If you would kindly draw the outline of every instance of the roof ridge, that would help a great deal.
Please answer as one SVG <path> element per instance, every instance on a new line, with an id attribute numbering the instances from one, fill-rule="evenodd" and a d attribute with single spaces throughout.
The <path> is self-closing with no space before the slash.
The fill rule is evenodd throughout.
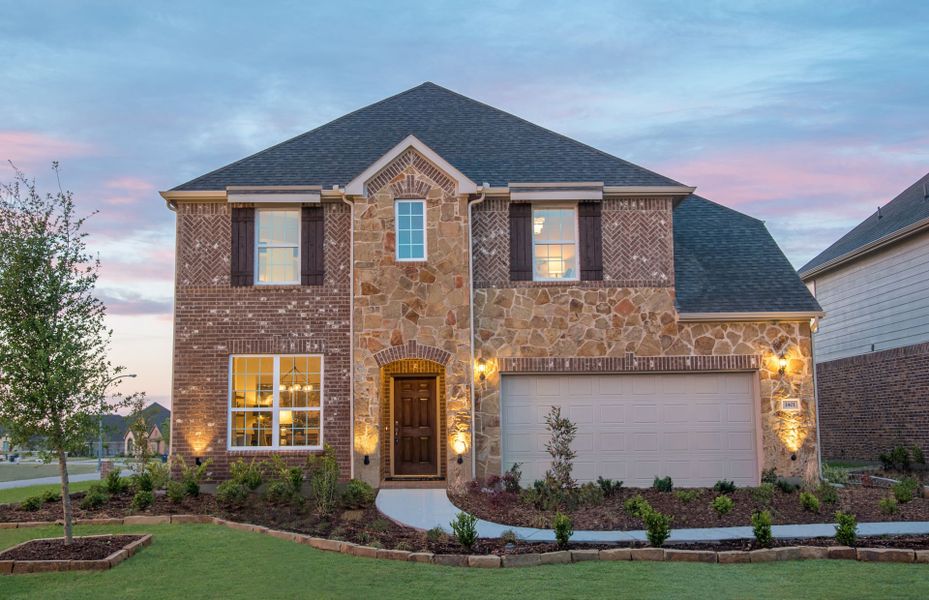
<path id="1" fill-rule="evenodd" d="M 767 227 L 765 221 L 763 220 L 720 203 L 699 195 L 691 193 L 690 196 L 696 199 L 704 201 L 741 217 L 755 221 Z"/>

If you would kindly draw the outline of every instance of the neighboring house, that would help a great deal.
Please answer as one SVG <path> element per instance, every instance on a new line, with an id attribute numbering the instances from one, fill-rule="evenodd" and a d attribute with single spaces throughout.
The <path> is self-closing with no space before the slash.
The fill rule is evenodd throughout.
<path id="1" fill-rule="evenodd" d="M 111 414 L 103 416 L 104 444 L 104 456 L 113 456 L 128 455 L 133 453 L 136 445 L 135 435 L 130 429 L 129 417 L 116 414 Z M 163 433 L 164 424 L 170 421 L 171 411 L 155 401 L 141 411 L 149 431 L 148 440 L 150 452 L 154 454 L 166 454 L 169 449 L 169 441 Z"/>
<path id="2" fill-rule="evenodd" d="M 694 195 L 692 188 L 427 82 L 162 193 L 177 220 L 172 451 L 190 457 L 214 458 L 213 477 L 225 477 L 231 461 L 279 453 L 293 464 L 331 444 L 344 477 L 361 477 L 376 486 L 423 480 L 454 487 L 475 476 L 497 474 L 520 461 L 526 483 L 541 477 L 548 464 L 544 415 L 555 404 L 577 425 L 575 475 L 581 480 L 614 477 L 632 486 L 649 486 L 656 475 L 671 475 L 677 485 L 711 485 L 723 477 L 745 486 L 758 483 L 760 469 L 775 467 L 781 474 L 813 476 L 818 471 L 809 322 L 822 311 L 760 221 Z"/>
<path id="3" fill-rule="evenodd" d="M 899 444 L 918 445 L 929 451 L 929 173 L 818 255 L 799 272 L 826 312 L 814 337 L 817 382 L 819 393 L 821 440 L 824 457 L 875 460 L 879 454 Z"/>

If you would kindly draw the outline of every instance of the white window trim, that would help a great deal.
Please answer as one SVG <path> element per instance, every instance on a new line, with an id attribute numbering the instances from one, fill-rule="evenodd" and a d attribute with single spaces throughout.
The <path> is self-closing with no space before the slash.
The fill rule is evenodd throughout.
<path id="1" fill-rule="evenodd" d="M 531 237 L 532 241 L 532 252 L 531 256 L 533 281 L 548 282 L 561 282 L 580 281 L 580 277 L 579 230 L 578 208 L 576 204 L 538 204 L 532 203 L 531 208 L 530 221 L 533 228 Z M 536 275 L 535 250 L 537 245 L 544 245 L 573 244 L 575 248 L 576 262 L 576 273 L 575 277 L 545 278 Z M 573 213 L 575 236 L 575 240 L 561 240 L 538 244 L 536 242 L 536 235 L 534 229 L 536 210 L 550 210 L 553 209 L 560 209 L 571 210 Z"/>
<path id="2" fill-rule="evenodd" d="M 299 450 L 322 450 L 324 446 L 325 366 L 324 356 L 320 354 L 280 354 L 276 355 L 262 354 L 236 354 L 229 356 L 228 367 L 227 430 L 227 451 L 238 452 L 282 451 Z M 319 444 L 310 446 L 279 446 L 279 414 L 282 409 L 279 405 L 280 359 L 284 357 L 301 357 L 320 358 L 320 405 L 318 410 L 320 419 L 319 434 Z M 233 367 L 235 358 L 267 358 L 273 356 L 273 399 L 271 407 L 240 408 L 235 410 L 232 405 L 234 389 L 234 374 Z M 238 412 L 268 412 L 272 412 L 272 446 L 238 446 L 232 445 L 232 431 L 233 413 Z M 317 411 L 314 407 L 307 411 Z"/>
<path id="3" fill-rule="evenodd" d="M 396 262 L 423 262 L 427 260 L 428 254 L 427 215 L 427 208 L 425 199 L 397 199 L 394 204 L 395 258 Z M 411 203 L 421 204 L 423 211 L 423 258 L 399 258 L 399 207 L 400 203 Z"/>
<path id="4" fill-rule="evenodd" d="M 300 208 L 286 207 L 263 208 L 255 208 L 255 229 L 253 277 L 255 286 L 276 286 L 301 285 L 302 247 L 302 217 Z M 262 213 L 275 212 L 282 212 L 297 212 L 297 279 L 292 281 L 272 282 L 260 282 L 259 257 L 259 248 L 292 248 L 292 245 L 273 244 L 261 246 L 259 244 L 260 218 Z"/>

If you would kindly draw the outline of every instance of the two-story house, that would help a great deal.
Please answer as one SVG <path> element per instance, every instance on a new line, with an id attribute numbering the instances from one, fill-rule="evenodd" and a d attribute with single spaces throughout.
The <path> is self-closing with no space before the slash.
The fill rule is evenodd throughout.
<path id="1" fill-rule="evenodd" d="M 578 425 L 576 471 L 578 479 L 618 478 L 630 485 L 649 485 L 656 475 L 671 475 L 678 485 L 706 485 L 723 478 L 754 485 L 764 467 L 789 475 L 815 475 L 817 456 L 809 323 L 821 310 L 760 221 L 696 196 L 690 187 L 433 84 L 425 83 L 162 193 L 177 219 L 172 452 L 215 460 L 214 477 L 222 478 L 231 460 L 279 454 L 294 462 L 331 444 L 345 477 L 363 478 L 376 486 L 402 486 L 411 479 L 450 487 L 521 464 L 527 480 L 539 478 L 547 467 L 545 415 L 553 404 Z"/>

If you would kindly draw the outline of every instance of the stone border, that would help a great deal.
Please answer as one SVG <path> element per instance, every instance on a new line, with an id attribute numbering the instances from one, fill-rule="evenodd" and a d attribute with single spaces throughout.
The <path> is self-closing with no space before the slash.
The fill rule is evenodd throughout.
<path id="1" fill-rule="evenodd" d="M 75 520 L 75 525 L 141 525 L 198 523 L 220 525 L 236 530 L 257 533 L 310 546 L 319 550 L 368 558 L 472 568 L 511 568 L 593 561 L 645 561 L 694 562 L 718 564 L 738 564 L 796 560 L 826 559 L 853 560 L 868 562 L 921 563 L 929 564 L 929 550 L 886 548 L 859 548 L 844 546 L 790 546 L 746 551 L 734 550 L 722 551 L 648 547 L 596 549 L 581 549 L 536 553 L 497 555 L 438 554 L 371 547 L 344 541 L 327 539 L 204 515 L 162 515 L 158 516 L 133 516 L 118 518 Z M 61 522 L 24 522 L 20 523 L 0 523 L 0 529 L 48 526 Z M 0 573 L 3 573 L 3 561 L 0 561 Z"/>
<path id="2" fill-rule="evenodd" d="M 12 575 L 28 573 L 53 572 L 87 570 L 99 571 L 111 569 L 123 561 L 136 554 L 142 547 L 150 545 L 152 540 L 152 534 L 144 534 L 141 538 L 112 553 L 104 559 L 92 560 L 0 560 L 0 575 Z M 20 543 L 3 551 L 4 552 L 14 549 L 37 540 L 56 539 L 61 538 L 35 538 Z M 110 533 L 105 535 L 79 536 L 83 538 L 109 537 Z"/>

